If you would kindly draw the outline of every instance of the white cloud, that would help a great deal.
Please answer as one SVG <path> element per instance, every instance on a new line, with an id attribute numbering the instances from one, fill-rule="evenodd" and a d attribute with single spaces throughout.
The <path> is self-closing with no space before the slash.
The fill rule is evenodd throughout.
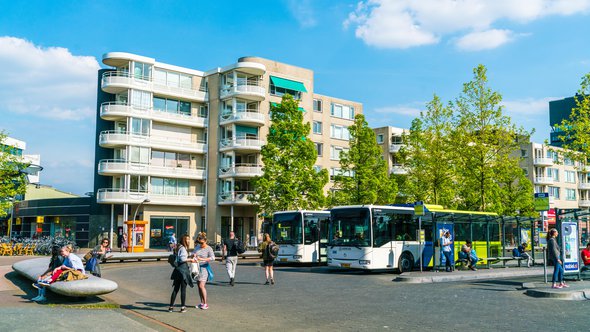
<path id="1" fill-rule="evenodd" d="M 513 40 L 513 33 L 509 30 L 504 30 L 492 29 L 490 30 L 470 33 L 458 39 L 456 42 L 457 47 L 462 50 L 469 51 L 476 51 L 496 48 L 500 46 Z"/>
<path id="2" fill-rule="evenodd" d="M 548 115 L 549 111 L 549 102 L 556 100 L 564 98 L 562 97 L 545 97 L 540 99 L 529 98 L 514 100 L 506 100 L 502 102 L 505 108 L 506 113 L 511 116 L 531 116 Z M 547 122 L 548 122 L 548 117 L 546 118 Z"/>
<path id="3" fill-rule="evenodd" d="M 500 46 L 510 40 L 516 34 L 509 30 L 494 26 L 512 22 L 523 24 L 551 15 L 572 15 L 580 13 L 587 13 L 590 9 L 590 0 L 426 0 L 369 0 L 360 2 L 344 23 L 344 27 L 355 26 L 355 35 L 369 45 L 384 48 L 405 48 L 438 43 L 445 36 L 456 37 L 457 43 L 467 43 L 471 45 L 480 45 L 480 47 L 462 47 L 469 50 L 482 50 Z M 495 44 L 489 42 L 487 47 L 481 47 L 482 42 L 475 39 L 494 37 Z"/>
<path id="4" fill-rule="evenodd" d="M 306 28 L 314 27 L 317 23 L 315 13 L 310 0 L 287 0 L 287 6 L 289 10 L 294 17 L 298 22 L 301 27 Z"/>
<path id="5" fill-rule="evenodd" d="M 12 37 L 0 37 L 0 93 L 0 111 L 16 113 L 30 117 L 48 118 L 66 120 L 79 120 L 92 118 L 95 112 L 96 91 L 98 63 L 94 57 L 88 56 L 75 56 L 67 49 L 59 47 L 53 47 L 43 48 L 23 39 Z"/>

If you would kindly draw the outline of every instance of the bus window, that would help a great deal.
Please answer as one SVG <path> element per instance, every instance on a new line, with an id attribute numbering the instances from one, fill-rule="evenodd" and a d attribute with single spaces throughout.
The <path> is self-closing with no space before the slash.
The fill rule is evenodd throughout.
<path id="1" fill-rule="evenodd" d="M 318 229 L 319 223 L 317 219 L 313 218 L 305 217 L 304 234 L 304 243 L 306 244 L 310 244 L 314 243 L 318 241 L 318 233 L 319 235 Z"/>
<path id="2" fill-rule="evenodd" d="M 368 209 L 354 209 L 342 209 L 332 210 L 332 218 L 330 222 L 329 241 L 329 245 L 343 245 L 366 246 L 370 246 L 370 226 L 369 213 Z"/>

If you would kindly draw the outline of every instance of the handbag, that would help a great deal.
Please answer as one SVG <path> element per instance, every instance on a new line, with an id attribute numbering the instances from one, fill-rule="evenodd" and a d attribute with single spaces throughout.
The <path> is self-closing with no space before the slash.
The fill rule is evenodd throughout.
<path id="1" fill-rule="evenodd" d="M 193 279 L 193 280 L 197 280 L 200 274 L 200 267 L 198 262 L 194 262 L 192 263 L 191 263 L 189 268 L 190 268 L 191 275 Z"/>
<path id="2" fill-rule="evenodd" d="M 207 271 L 208 275 L 207 281 L 213 281 L 214 277 L 214 274 L 210 266 L 210 264 L 207 264 L 205 267 Z"/>
<path id="3" fill-rule="evenodd" d="M 93 256 L 93 252 L 92 250 L 90 251 L 83 256 L 85 257 L 83 257 L 85 261 L 86 261 L 90 260 Z"/>

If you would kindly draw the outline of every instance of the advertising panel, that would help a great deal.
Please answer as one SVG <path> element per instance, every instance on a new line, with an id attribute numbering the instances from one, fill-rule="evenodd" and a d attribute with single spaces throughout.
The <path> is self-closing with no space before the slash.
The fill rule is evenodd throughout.
<path id="1" fill-rule="evenodd" d="M 564 272 L 579 272 L 578 235 L 578 227 L 577 223 L 571 222 L 563 222 L 561 226 L 562 246 L 563 260 Z"/>

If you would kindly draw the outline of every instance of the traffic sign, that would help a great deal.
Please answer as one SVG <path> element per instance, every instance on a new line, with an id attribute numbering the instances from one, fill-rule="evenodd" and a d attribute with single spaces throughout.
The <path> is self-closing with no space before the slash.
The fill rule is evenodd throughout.
<path id="1" fill-rule="evenodd" d="M 414 212 L 415 216 L 424 216 L 425 212 L 424 205 L 423 201 L 419 201 L 414 204 Z"/>

